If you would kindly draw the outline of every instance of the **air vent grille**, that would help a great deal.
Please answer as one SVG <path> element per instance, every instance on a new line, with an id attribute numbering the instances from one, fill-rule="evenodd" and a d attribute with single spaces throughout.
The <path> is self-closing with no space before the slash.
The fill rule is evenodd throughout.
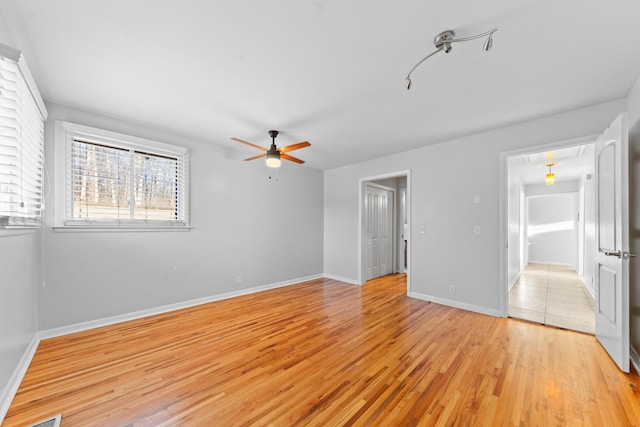
<path id="1" fill-rule="evenodd" d="M 38 422 L 29 426 L 30 427 L 60 427 L 61 415 L 62 414 L 59 414 L 55 416 Z"/>

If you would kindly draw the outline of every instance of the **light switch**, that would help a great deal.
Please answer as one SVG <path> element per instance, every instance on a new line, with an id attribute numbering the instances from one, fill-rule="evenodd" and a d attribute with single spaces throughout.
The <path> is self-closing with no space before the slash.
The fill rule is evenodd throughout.
<path id="1" fill-rule="evenodd" d="M 473 203 L 476 204 L 480 204 L 481 202 L 481 196 L 479 194 L 475 194 L 473 197 Z"/>
<path id="2" fill-rule="evenodd" d="M 419 229 L 419 233 L 422 235 L 423 235 L 427 232 L 426 231 L 425 225 L 420 225 Z"/>
<path id="3" fill-rule="evenodd" d="M 473 227 L 473 234 L 476 235 L 480 235 L 481 233 L 481 226 L 477 225 Z"/>

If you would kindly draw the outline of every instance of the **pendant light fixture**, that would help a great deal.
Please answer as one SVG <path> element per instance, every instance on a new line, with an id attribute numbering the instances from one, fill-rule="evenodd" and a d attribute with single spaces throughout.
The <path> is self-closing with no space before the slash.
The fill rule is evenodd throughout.
<path id="1" fill-rule="evenodd" d="M 549 172 L 546 174 L 546 178 L 545 181 L 546 185 L 553 185 L 555 182 L 555 175 L 552 171 L 551 169 L 552 167 L 557 165 L 557 163 L 549 163 L 544 165 L 549 168 Z"/>
<path id="2" fill-rule="evenodd" d="M 455 30 L 447 30 L 440 33 L 434 38 L 434 43 L 436 50 L 422 59 L 411 69 L 406 78 L 406 88 L 407 90 L 411 89 L 412 84 L 411 75 L 416 68 L 430 57 L 441 51 L 449 54 L 452 50 L 452 44 L 454 43 L 468 41 L 487 36 L 487 38 L 483 46 L 483 51 L 487 52 L 493 47 L 493 41 L 492 37 L 494 32 L 498 31 L 497 27 L 483 33 L 463 38 L 455 38 Z"/>

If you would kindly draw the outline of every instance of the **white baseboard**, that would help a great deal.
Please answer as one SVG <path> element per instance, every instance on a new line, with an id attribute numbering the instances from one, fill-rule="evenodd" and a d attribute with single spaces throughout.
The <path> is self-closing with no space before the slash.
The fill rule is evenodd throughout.
<path id="1" fill-rule="evenodd" d="M 342 282 L 354 285 L 358 285 L 358 281 L 354 279 L 347 278 L 328 274 L 324 273 L 323 276 L 325 278 Z"/>
<path id="2" fill-rule="evenodd" d="M 19 363 L 13 373 L 7 385 L 2 391 L 0 395 L 0 423 L 1 425 L 7 413 L 15 395 L 30 364 L 39 344 L 40 339 L 37 333 L 36 333 L 23 355 Z"/>
<path id="3" fill-rule="evenodd" d="M 44 330 L 38 333 L 40 339 L 47 339 L 119 323 L 164 313 L 231 298 L 300 283 L 324 277 L 318 274 L 270 284 L 219 294 L 163 306 L 127 313 L 75 324 Z"/>
<path id="4" fill-rule="evenodd" d="M 508 287 L 508 291 L 507 292 L 511 291 L 513 287 L 517 282 L 521 276 L 522 272 L 522 271 L 518 273 L 513 280 L 509 283 Z"/>
<path id="5" fill-rule="evenodd" d="M 533 260 L 529 259 L 527 262 L 527 266 L 529 264 L 545 264 L 549 265 L 560 266 L 569 267 L 576 270 L 576 266 L 572 264 L 563 263 L 559 262 L 555 262 L 542 260 Z"/>
<path id="6" fill-rule="evenodd" d="M 456 308 L 492 316 L 497 317 L 502 317 L 501 313 L 499 309 L 491 309 L 486 307 L 465 303 L 458 301 L 423 294 L 415 292 L 410 292 L 409 295 L 410 297 L 440 304 Z"/>

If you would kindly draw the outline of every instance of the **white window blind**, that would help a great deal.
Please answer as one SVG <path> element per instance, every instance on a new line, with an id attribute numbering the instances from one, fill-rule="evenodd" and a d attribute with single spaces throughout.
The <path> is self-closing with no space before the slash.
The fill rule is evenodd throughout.
<path id="1" fill-rule="evenodd" d="M 46 119 L 47 111 L 35 85 L 21 52 L 0 43 L 0 228 L 8 227 L 37 226 L 41 223 L 43 204 L 44 123 Z"/>
<path id="2" fill-rule="evenodd" d="M 187 225 L 187 151 L 183 148 L 99 130 L 79 126 L 67 123 L 63 123 L 66 130 L 66 176 L 65 189 L 66 197 L 64 226 L 143 227 L 183 227 Z"/>

